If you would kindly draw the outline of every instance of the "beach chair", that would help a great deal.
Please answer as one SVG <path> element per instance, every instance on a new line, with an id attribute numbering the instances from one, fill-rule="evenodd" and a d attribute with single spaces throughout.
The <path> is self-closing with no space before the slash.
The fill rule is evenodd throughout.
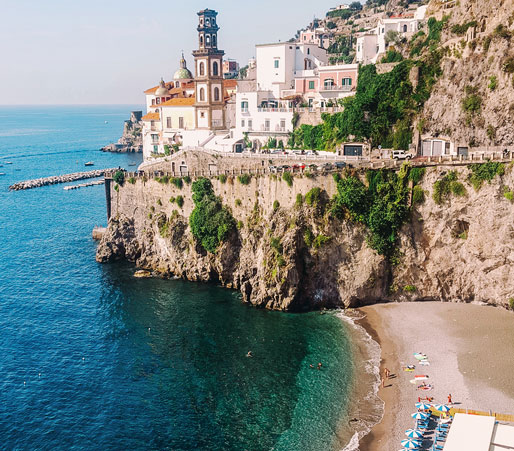
<path id="1" fill-rule="evenodd" d="M 443 451 L 444 449 L 444 447 L 443 446 L 434 444 L 432 448 L 432 451 Z"/>

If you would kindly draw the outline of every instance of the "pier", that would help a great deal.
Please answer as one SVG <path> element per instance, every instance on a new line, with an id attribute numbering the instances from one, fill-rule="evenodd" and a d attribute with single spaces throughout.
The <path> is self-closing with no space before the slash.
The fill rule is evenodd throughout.
<path id="1" fill-rule="evenodd" d="M 119 168 L 111 168 L 109 169 L 100 169 L 89 171 L 48 177 L 29 180 L 13 184 L 9 188 L 10 191 L 15 191 L 31 189 L 51 185 L 65 183 L 93 178 L 101 177 L 105 175 L 105 173 L 110 173 L 114 172 Z"/>

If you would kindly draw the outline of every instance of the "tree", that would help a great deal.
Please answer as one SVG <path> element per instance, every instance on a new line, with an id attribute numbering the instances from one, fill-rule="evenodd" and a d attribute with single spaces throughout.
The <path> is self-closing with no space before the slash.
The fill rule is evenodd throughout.
<path id="1" fill-rule="evenodd" d="M 386 44 L 392 43 L 397 44 L 400 42 L 400 36 L 398 32 L 393 30 L 388 30 L 385 36 L 385 40 Z"/>
<path id="2" fill-rule="evenodd" d="M 349 8 L 353 10 L 358 11 L 362 10 L 362 4 L 358 1 L 353 1 L 349 6 Z"/>

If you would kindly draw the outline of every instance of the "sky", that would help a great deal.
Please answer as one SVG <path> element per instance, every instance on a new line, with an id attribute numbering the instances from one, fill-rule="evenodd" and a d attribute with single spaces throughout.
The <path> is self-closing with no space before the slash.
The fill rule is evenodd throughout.
<path id="1" fill-rule="evenodd" d="M 255 53 L 255 44 L 283 41 L 293 38 L 297 30 L 309 24 L 313 17 L 323 17 L 329 8 L 343 2 L 336 0 L 192 0 L 185 1 L 97 0 L 0 0 L 0 105 L 25 104 L 144 104 L 144 89 L 157 85 L 161 77 L 170 80 L 178 67 L 181 51 L 185 52 L 188 67 L 193 68 L 192 52 L 197 46 L 198 11 L 207 8 L 218 10 L 219 38 L 219 48 L 225 51 L 226 57 L 238 60 L 243 67 Z"/>

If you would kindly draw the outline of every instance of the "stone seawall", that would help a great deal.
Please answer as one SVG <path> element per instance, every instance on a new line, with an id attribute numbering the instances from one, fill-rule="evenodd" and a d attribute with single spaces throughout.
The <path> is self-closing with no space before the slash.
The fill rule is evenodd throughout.
<path id="1" fill-rule="evenodd" d="M 509 165 L 504 176 L 499 176 L 476 192 L 467 182 L 468 167 L 437 166 L 428 168 L 422 182 L 427 200 L 414 209 L 400 236 L 400 260 L 393 265 L 366 245 L 367 230 L 360 224 L 332 218 L 325 210 L 305 204 L 305 196 L 313 187 L 319 187 L 326 201 L 337 192 L 333 175 L 295 176 L 291 187 L 277 174 L 254 176 L 248 185 L 241 184 L 236 177 L 228 177 L 225 183 L 212 179 L 214 192 L 231 211 L 239 227 L 215 254 L 207 253 L 197 245 L 190 231 L 188 219 L 194 207 L 190 184 L 184 183 L 182 189 L 143 176 L 110 191 L 111 217 L 108 228 L 98 248 L 97 260 L 103 262 L 119 259 L 134 261 L 139 267 L 157 271 L 165 276 L 176 276 L 195 281 L 215 281 L 241 291 L 245 301 L 267 308 L 296 311 L 339 306 L 354 306 L 383 301 L 435 300 L 467 302 L 478 301 L 504 305 L 514 296 L 514 228 L 512 221 L 514 206 L 504 195 L 504 191 L 514 189 L 514 177 Z M 432 195 L 434 183 L 450 170 L 456 170 L 468 193 L 461 197 L 452 196 L 442 205 L 435 204 Z M 322 237 L 316 245 L 306 243 L 305 235 L 307 230 L 315 237 Z M 280 241 L 281 263 L 277 264 L 276 238 Z M 183 197 L 183 205 L 179 207 L 175 199 Z"/>

